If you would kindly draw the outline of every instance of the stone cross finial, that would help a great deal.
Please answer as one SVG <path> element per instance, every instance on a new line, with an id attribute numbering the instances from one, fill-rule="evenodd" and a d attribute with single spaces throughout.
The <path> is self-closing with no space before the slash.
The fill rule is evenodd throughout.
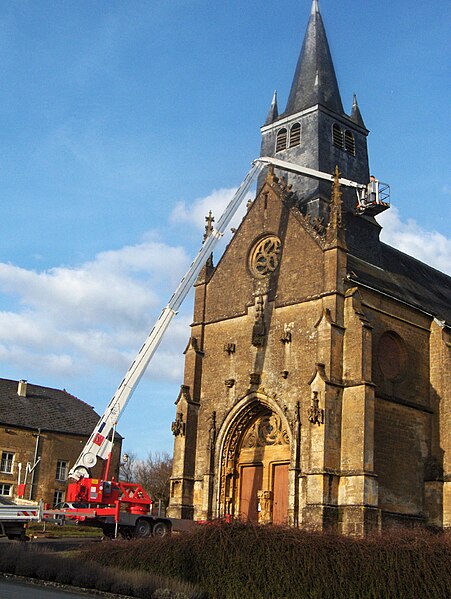
<path id="1" fill-rule="evenodd" d="M 204 218 L 206 222 L 205 231 L 205 233 L 203 239 L 205 241 L 213 230 L 213 224 L 215 220 L 210 209 L 208 216 Z"/>

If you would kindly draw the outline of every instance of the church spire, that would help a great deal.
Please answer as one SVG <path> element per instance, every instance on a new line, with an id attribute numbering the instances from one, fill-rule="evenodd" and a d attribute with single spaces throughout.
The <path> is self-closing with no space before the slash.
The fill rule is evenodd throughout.
<path id="1" fill-rule="evenodd" d="M 356 124 L 365 128 L 366 128 L 363 120 L 357 101 L 356 93 L 353 97 L 353 102 L 351 115 L 350 117 L 352 121 L 356 123 Z"/>
<path id="2" fill-rule="evenodd" d="M 331 55 L 323 22 L 319 9 L 318 0 L 313 0 L 310 17 L 301 52 L 298 61 L 286 109 L 285 115 L 293 114 L 318 104 L 322 105 L 339 114 L 344 114 L 343 107 Z"/>
<path id="3" fill-rule="evenodd" d="M 273 96 L 273 97 L 269 111 L 265 122 L 264 125 L 267 125 L 272 123 L 277 119 L 278 115 L 277 95 L 277 91 L 275 89 Z"/>

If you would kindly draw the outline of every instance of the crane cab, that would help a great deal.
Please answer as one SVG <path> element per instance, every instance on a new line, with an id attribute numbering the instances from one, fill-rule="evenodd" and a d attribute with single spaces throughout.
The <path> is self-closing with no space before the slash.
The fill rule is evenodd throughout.
<path id="1" fill-rule="evenodd" d="M 66 499 L 70 502 L 79 501 L 89 504 L 95 504 L 99 505 L 106 504 L 113 504 L 120 498 L 121 491 L 117 484 L 113 481 L 106 481 L 101 479 L 87 478 L 83 478 L 78 481 L 68 484 Z"/>

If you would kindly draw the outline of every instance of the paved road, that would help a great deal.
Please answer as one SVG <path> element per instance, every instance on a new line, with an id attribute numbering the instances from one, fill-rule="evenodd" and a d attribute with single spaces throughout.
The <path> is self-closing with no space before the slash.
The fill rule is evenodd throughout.
<path id="1" fill-rule="evenodd" d="M 80 593 L 53 588 L 31 583 L 27 583 L 21 580 L 14 579 L 5 579 L 0 573 L 0 599 L 94 599 L 98 599 L 103 596 L 100 594 Z M 26 546 L 39 546 L 40 549 L 54 552 L 65 551 L 79 547 L 84 544 L 95 542 L 100 542 L 100 538 L 88 538 L 57 538 L 53 539 L 43 538 L 34 539 L 28 542 Z M 0 552 L 2 545 L 10 544 L 16 544 L 18 541 L 10 541 L 5 538 L 0 538 Z"/>
<path id="2" fill-rule="evenodd" d="M 83 599 L 99 599 L 99 595 L 83 594 L 66 591 L 49 587 L 45 587 L 38 585 L 0 579 L 0 599 Z"/>

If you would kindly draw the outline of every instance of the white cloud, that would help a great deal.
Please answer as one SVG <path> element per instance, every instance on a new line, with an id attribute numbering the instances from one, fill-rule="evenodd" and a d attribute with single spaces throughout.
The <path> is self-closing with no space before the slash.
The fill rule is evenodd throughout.
<path id="1" fill-rule="evenodd" d="M 154 283 L 158 281 L 158 289 L 167 287 L 164 282 L 170 283 L 179 279 L 190 261 L 182 248 L 151 241 L 134 246 L 127 246 L 119 250 L 103 252 L 97 255 L 94 261 L 85 263 L 77 267 L 59 267 L 39 272 L 25 269 L 10 264 L 0 263 L 0 291 L 18 296 L 21 305 L 38 312 L 47 319 L 63 321 L 66 326 L 71 323 L 96 326 L 100 323 L 104 326 L 117 326 L 117 322 L 126 322 L 136 327 L 142 324 L 144 316 L 153 308 L 159 306 L 160 300 Z"/>
<path id="2" fill-rule="evenodd" d="M 211 211 L 216 223 L 217 222 L 237 190 L 237 188 L 223 188 L 218 190 L 214 190 L 207 196 L 197 199 L 188 205 L 183 201 L 177 203 L 170 216 L 170 222 L 174 225 L 186 224 L 190 225 L 197 231 L 203 231 L 205 227 L 205 218 Z M 244 200 L 230 223 L 229 227 L 237 228 L 246 211 L 246 200 Z M 248 195 L 249 199 L 253 196 L 250 192 Z"/>
<path id="3" fill-rule="evenodd" d="M 142 243 L 100 253 L 91 261 L 75 266 L 61 266 L 47 270 L 29 270 L 12 264 L 0 263 L 0 296 L 5 307 L 0 310 L 0 361 L 25 371 L 23 377 L 37 373 L 45 384 L 51 384 L 55 377 L 63 379 L 65 384 L 83 376 L 95 378 L 100 367 L 107 370 L 118 382 L 127 369 L 156 319 L 190 263 L 190 258 L 184 249 L 159 241 L 154 232 L 149 232 Z M 451 272 L 451 240 L 439 233 L 424 231 L 413 219 L 403 223 L 395 207 L 379 217 L 383 227 L 382 240 L 441 270 Z M 191 309 L 190 305 L 172 323 L 146 375 L 154 380 L 180 382 L 183 374 L 183 350 L 188 340 Z M 180 229 L 187 225 L 201 231 L 204 225 L 204 218 L 211 208 L 218 218 L 233 195 L 235 189 L 222 189 L 196 200 L 190 208 L 183 203 L 178 203 L 170 218 Z"/>
<path id="4" fill-rule="evenodd" d="M 153 323 L 189 264 L 189 259 L 183 249 L 152 240 L 140 244 L 98 254 L 93 261 L 74 267 L 60 267 L 39 272 L 0 262 L 0 291 L 4 297 L 17 298 L 15 308 L 0 311 L 0 359 L 16 366 L 39 371 L 45 376 L 76 376 L 100 366 L 117 370 L 124 373 Z M 155 374 L 159 377 L 174 377 L 180 374 L 180 365 L 171 365 L 171 347 L 177 353 L 189 333 L 185 327 L 183 339 L 180 327 L 176 327 L 169 338 L 172 342 L 166 350 L 165 368 Z"/>
<path id="5" fill-rule="evenodd" d="M 211 194 L 202 198 L 198 198 L 192 203 L 188 205 L 183 201 L 177 203 L 171 214 L 170 219 L 171 224 L 177 225 L 184 224 L 189 224 L 194 226 L 197 230 L 201 230 L 205 225 L 205 218 L 208 214 L 210 210 L 217 221 L 234 194 L 237 188 L 223 188 L 218 190 L 213 190 Z"/>
<path id="6" fill-rule="evenodd" d="M 396 207 L 392 206 L 390 210 L 385 212 L 378 217 L 379 222 L 383 227 L 381 234 L 381 240 L 390 245 L 430 265 L 439 270 L 451 275 L 451 239 L 436 231 L 427 231 L 423 229 L 412 219 L 408 219 L 407 222 L 403 222 Z"/>

